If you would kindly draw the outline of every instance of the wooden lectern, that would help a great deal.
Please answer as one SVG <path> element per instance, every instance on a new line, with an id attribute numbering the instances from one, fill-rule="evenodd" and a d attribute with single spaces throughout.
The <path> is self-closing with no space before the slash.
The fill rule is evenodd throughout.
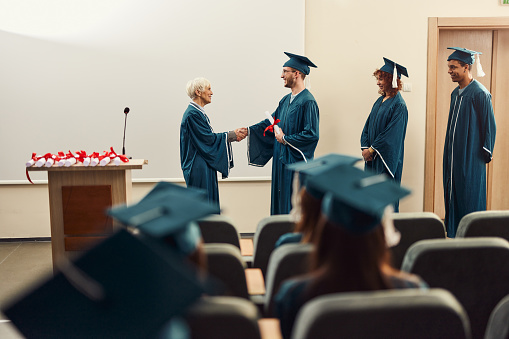
<path id="1" fill-rule="evenodd" d="M 82 164 L 78 164 L 68 167 L 59 167 L 55 165 L 51 167 L 28 167 L 27 171 L 47 171 L 49 196 L 53 266 L 56 269 L 56 264 L 64 256 L 68 256 L 73 252 L 85 251 L 101 240 L 111 235 L 118 226 L 110 217 L 105 214 L 105 209 L 114 205 L 125 203 L 131 199 L 132 184 L 131 169 L 142 169 L 143 165 L 148 164 L 147 160 L 135 159 L 117 166 L 110 164 L 104 166 L 86 167 Z"/>

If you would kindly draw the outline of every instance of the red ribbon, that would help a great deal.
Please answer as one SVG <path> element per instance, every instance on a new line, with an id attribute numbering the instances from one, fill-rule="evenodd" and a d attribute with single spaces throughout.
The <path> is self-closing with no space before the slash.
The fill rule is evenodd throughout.
<path id="1" fill-rule="evenodd" d="M 34 184 L 31 179 L 29 175 L 28 168 L 26 170 L 26 174 L 28 181 L 32 184 Z"/>
<path id="2" fill-rule="evenodd" d="M 44 156 L 39 156 L 34 152 L 31 157 L 35 162 L 43 158 L 47 161 L 47 160 L 51 158 L 55 160 L 55 163 L 63 159 L 75 158 L 79 162 L 83 162 L 86 157 L 97 158 L 101 160 L 106 157 L 110 157 L 112 159 L 118 156 L 120 160 L 125 163 L 129 162 L 129 159 L 124 155 L 119 155 L 114 151 L 113 147 L 110 147 L 110 152 L 104 151 L 104 154 L 100 156 L 98 152 L 94 152 L 88 156 L 84 150 L 78 151 L 74 154 L 70 151 L 66 154 L 63 152 L 59 151 L 57 155 L 52 154 L 47 152 Z M 32 184 L 34 184 L 30 178 L 28 169 L 26 169 L 26 176 L 28 180 Z"/>
<path id="3" fill-rule="evenodd" d="M 264 131 L 263 136 L 265 136 L 265 132 L 268 131 L 273 132 L 274 130 L 274 126 L 276 126 L 280 121 L 280 119 L 275 119 L 274 123 L 268 126 Z"/>

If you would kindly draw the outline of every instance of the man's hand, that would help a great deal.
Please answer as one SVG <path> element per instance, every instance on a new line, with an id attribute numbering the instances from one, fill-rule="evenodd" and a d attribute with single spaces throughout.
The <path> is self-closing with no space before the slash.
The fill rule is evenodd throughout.
<path id="1" fill-rule="evenodd" d="M 280 133 L 274 132 L 275 134 L 275 136 L 278 142 L 282 144 L 286 144 L 286 143 L 283 138 L 285 135 L 280 127 L 279 132 Z"/>
<path id="2" fill-rule="evenodd" d="M 242 141 L 246 137 L 248 133 L 248 129 L 244 127 L 240 128 L 235 129 L 235 132 L 237 139 L 238 142 Z"/>
<path id="3" fill-rule="evenodd" d="M 372 161 L 373 159 L 373 153 L 368 149 L 363 149 L 362 151 L 362 155 L 364 159 L 364 161 Z"/>

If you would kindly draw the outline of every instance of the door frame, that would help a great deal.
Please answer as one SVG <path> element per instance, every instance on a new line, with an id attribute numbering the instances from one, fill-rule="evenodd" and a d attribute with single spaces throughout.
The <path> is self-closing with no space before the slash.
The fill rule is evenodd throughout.
<path id="1" fill-rule="evenodd" d="M 426 121 L 425 142 L 425 160 L 423 210 L 425 211 L 434 212 L 435 184 L 435 158 L 436 136 L 437 87 L 437 73 L 439 38 L 440 30 L 451 30 L 458 29 L 462 30 L 483 29 L 509 29 L 509 17 L 477 18 L 450 18 L 428 17 L 428 44 L 427 67 Z M 488 167 L 487 196 L 487 209 L 490 209 L 491 199 L 490 200 L 492 186 L 490 166 Z M 495 96 L 496 72 L 493 72 L 491 81 L 492 87 L 492 95 Z M 496 69 L 497 60 L 496 55 L 496 45 L 494 49 L 492 64 L 492 69 Z"/>

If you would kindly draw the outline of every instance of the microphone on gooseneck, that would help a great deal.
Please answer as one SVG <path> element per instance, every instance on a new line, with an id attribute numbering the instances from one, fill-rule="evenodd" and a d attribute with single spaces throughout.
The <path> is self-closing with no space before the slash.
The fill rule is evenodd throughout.
<path id="1" fill-rule="evenodd" d="M 122 154 L 125 155 L 125 136 L 126 128 L 127 116 L 130 110 L 127 106 L 124 110 L 125 117 L 124 134 L 123 139 L 123 143 Z"/>

